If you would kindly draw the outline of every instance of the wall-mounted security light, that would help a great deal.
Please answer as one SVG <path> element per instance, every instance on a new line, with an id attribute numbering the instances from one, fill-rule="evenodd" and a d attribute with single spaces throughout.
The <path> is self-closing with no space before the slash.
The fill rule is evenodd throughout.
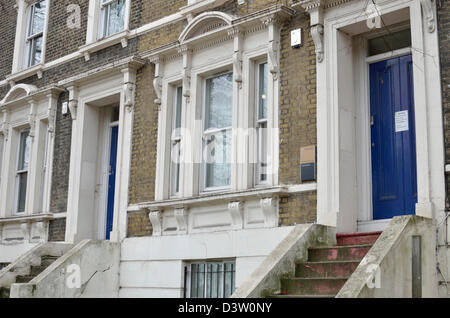
<path id="1" fill-rule="evenodd" d="M 62 105 L 62 114 L 65 115 L 68 113 L 68 102 L 63 102 Z"/>
<path id="2" fill-rule="evenodd" d="M 291 31 L 291 47 L 294 48 L 299 48 L 302 43 L 302 29 L 296 29 Z"/>

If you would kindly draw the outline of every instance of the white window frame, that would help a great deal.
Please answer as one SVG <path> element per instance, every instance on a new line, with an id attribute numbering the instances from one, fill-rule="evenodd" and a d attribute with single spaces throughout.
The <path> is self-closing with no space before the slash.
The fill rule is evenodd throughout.
<path id="1" fill-rule="evenodd" d="M 34 13 L 36 4 L 41 3 L 45 3 L 46 6 L 45 13 L 46 16 L 48 9 L 47 4 L 48 4 L 46 0 L 37 1 L 32 4 L 28 7 L 27 22 L 27 27 L 25 41 L 25 50 L 24 59 L 25 57 L 24 64 L 25 68 L 31 67 L 41 63 L 42 59 L 42 55 L 43 47 L 41 49 L 41 59 L 34 64 L 31 63 L 35 60 L 35 54 L 36 54 L 35 50 L 36 44 L 39 38 L 42 38 L 42 44 L 43 46 L 44 33 L 46 18 L 44 20 L 44 26 L 41 32 L 36 33 L 31 35 L 35 15 Z"/>
<path id="2" fill-rule="evenodd" d="M 254 185 L 255 187 L 267 185 L 268 184 L 267 175 L 265 180 L 261 180 L 261 174 L 262 170 L 260 161 L 263 155 L 262 152 L 262 136 L 263 132 L 260 128 L 265 126 L 266 132 L 265 143 L 266 161 L 268 156 L 268 136 L 267 132 L 268 126 L 268 109 L 266 109 L 266 118 L 259 118 L 260 108 L 260 101 L 259 97 L 261 93 L 260 90 L 260 65 L 268 64 L 267 60 L 260 60 L 255 62 L 255 69 L 254 86 L 255 90 L 254 103 L 254 122 L 256 133 L 256 141 L 254 145 L 255 151 L 256 157 L 255 155 L 256 161 L 254 167 Z M 269 72 L 267 72 L 266 83 L 266 87 L 268 84 Z M 268 96 L 267 87 L 266 88 L 266 105 Z"/>
<path id="3" fill-rule="evenodd" d="M 34 65 L 28 66 L 29 59 L 27 55 L 27 43 L 31 12 L 32 6 L 40 1 L 17 0 L 17 12 L 18 10 L 16 29 L 14 52 L 12 67 L 12 74 L 29 69 L 32 69 L 40 67 L 45 63 L 46 49 L 46 43 L 48 28 L 49 15 L 51 4 L 51 0 L 42 0 L 46 2 L 46 8 L 44 26 L 42 34 L 42 49 L 40 62 Z"/>
<path id="4" fill-rule="evenodd" d="M 176 85 L 172 87 L 173 92 L 172 105 L 172 129 L 170 143 L 170 148 L 171 152 L 170 159 L 170 166 L 169 170 L 170 180 L 170 197 L 179 197 L 180 193 L 181 183 L 180 175 L 181 177 L 181 166 L 180 159 L 181 153 L 179 153 L 177 161 L 178 161 L 178 172 L 175 175 L 174 171 L 177 167 L 177 163 L 174 160 L 173 156 L 176 145 L 181 149 L 181 142 L 182 138 L 181 134 L 182 124 L 182 110 L 183 106 L 182 95 L 182 85 Z M 178 115 L 178 102 L 179 94 L 181 94 L 181 104 L 179 109 L 180 113 Z M 176 125 L 177 116 L 180 116 L 180 127 L 177 129 Z"/>
<path id="5" fill-rule="evenodd" d="M 129 31 L 130 16 L 131 6 L 131 0 L 125 0 L 124 26 L 122 31 L 111 35 L 104 38 L 101 25 L 102 21 L 102 4 L 101 0 L 89 0 L 88 20 L 87 24 L 86 41 L 86 45 L 89 45 L 98 41 L 104 40 L 112 38 L 121 37 L 121 35 Z"/>
<path id="6" fill-rule="evenodd" d="M 30 161 L 32 149 L 32 145 L 30 140 L 29 156 L 28 161 L 29 159 L 28 165 L 26 169 L 19 169 L 20 161 L 22 150 L 21 146 L 22 144 L 22 135 L 27 132 L 28 132 L 27 138 L 31 138 L 29 137 L 30 129 L 28 128 L 23 128 L 18 131 L 18 138 L 17 153 L 15 162 L 14 181 L 15 186 L 14 191 L 14 204 L 13 208 L 14 214 L 19 215 L 24 215 L 27 211 L 27 193 L 28 187 L 29 173 L 31 161 Z M 19 211 L 19 194 L 21 189 L 20 184 L 20 175 L 25 174 L 27 175 L 27 183 L 25 186 L 25 200 L 24 198 L 25 205 L 23 211 Z M 25 145 L 26 148 L 26 142 Z"/>
<path id="7" fill-rule="evenodd" d="M 201 192 L 218 192 L 223 191 L 230 190 L 232 185 L 232 173 L 233 165 L 230 161 L 230 183 L 225 186 L 207 186 L 207 164 L 204 157 L 204 148 L 207 140 L 207 136 L 219 133 L 226 131 L 230 131 L 231 144 L 229 157 L 231 158 L 232 154 L 233 144 L 232 135 L 233 125 L 221 128 L 205 129 L 206 119 L 206 100 L 207 82 L 209 79 L 221 76 L 228 74 L 233 74 L 232 70 L 225 70 L 203 78 L 202 81 L 202 114 L 202 130 L 201 151 L 202 161 L 201 159 L 200 180 L 200 188 Z M 234 113 L 233 109 L 235 105 L 232 105 L 232 114 Z M 232 94 L 234 93 L 232 90 Z"/>
<path id="8" fill-rule="evenodd" d="M 103 0 L 99 1 L 100 8 L 100 12 L 98 24 L 98 39 L 102 39 L 107 38 L 123 31 L 126 29 L 125 20 L 126 20 L 127 8 L 127 3 L 129 3 L 129 0 L 125 0 L 124 2 L 125 8 L 124 14 L 123 29 L 117 32 L 109 34 L 107 34 L 110 25 L 109 24 L 109 17 L 110 17 L 109 13 L 111 5 L 120 0 L 106 0 L 104 3 Z"/>
<path id="9" fill-rule="evenodd" d="M 204 278 L 204 287 L 203 285 L 204 291 L 203 290 L 204 297 L 207 293 L 208 281 L 208 273 L 207 266 L 213 264 L 222 265 L 222 270 L 223 270 L 221 283 L 220 288 L 224 294 L 220 298 L 224 298 L 225 289 L 224 291 L 225 281 L 225 264 L 232 264 L 233 268 L 231 277 L 232 281 L 232 290 L 233 288 L 232 295 L 236 289 L 236 284 L 235 286 L 236 278 L 236 260 L 210 260 L 206 261 L 200 261 L 190 262 L 185 264 L 185 298 L 191 298 L 192 274 L 192 265 L 205 265 Z"/>

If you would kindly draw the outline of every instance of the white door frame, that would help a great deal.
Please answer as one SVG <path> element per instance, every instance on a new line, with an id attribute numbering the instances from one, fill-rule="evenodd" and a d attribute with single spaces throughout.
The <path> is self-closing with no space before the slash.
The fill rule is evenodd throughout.
<path id="1" fill-rule="evenodd" d="M 356 231 L 357 219 L 356 204 L 349 204 L 348 194 L 355 191 L 356 181 L 352 180 L 348 162 L 342 159 L 342 149 L 347 141 L 341 127 L 349 129 L 342 124 L 342 112 L 353 105 L 342 104 L 349 99 L 344 96 L 355 93 L 341 89 L 342 82 L 338 70 L 342 65 L 337 57 L 343 55 L 343 40 L 348 36 L 339 30 L 346 27 L 366 23 L 368 16 L 361 14 L 361 4 L 351 2 L 338 6 L 329 8 L 313 7 L 309 10 L 312 24 L 324 24 L 323 38 L 315 33 L 315 43 L 320 52 L 320 42 L 322 38 L 323 61 L 317 61 L 317 129 L 318 157 L 318 176 L 317 223 L 338 227 L 338 231 Z M 436 212 L 444 211 L 445 201 L 443 131 L 442 125 L 434 125 L 442 122 L 438 36 L 436 31 L 429 28 L 430 20 L 422 16 L 422 0 L 386 0 L 377 2 L 381 15 L 398 13 L 406 9 L 409 13 L 412 35 L 412 51 L 414 79 L 417 164 L 418 200 L 416 207 L 416 215 L 432 218 Z M 437 12 L 433 7 L 434 18 Z"/>

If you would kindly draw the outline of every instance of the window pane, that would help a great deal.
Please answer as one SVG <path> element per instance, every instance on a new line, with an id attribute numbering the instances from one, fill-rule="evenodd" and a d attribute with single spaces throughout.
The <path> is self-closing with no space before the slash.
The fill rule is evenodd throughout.
<path id="1" fill-rule="evenodd" d="M 27 174 L 25 171 L 24 173 L 18 174 L 18 195 L 17 208 L 17 212 L 24 212 L 25 210 L 26 189 L 27 187 Z"/>
<path id="2" fill-rule="evenodd" d="M 32 41 L 32 50 L 30 58 L 30 62 L 29 66 L 32 66 L 40 63 L 41 62 L 42 48 L 42 41 L 43 37 L 41 36 L 34 38 L 30 41 Z"/>
<path id="3" fill-rule="evenodd" d="M 108 17 L 109 21 L 105 36 L 108 36 L 119 32 L 123 30 L 124 28 L 124 22 L 125 4 L 125 0 L 118 0 L 108 5 L 109 9 L 107 12 Z"/>
<path id="4" fill-rule="evenodd" d="M 225 263 L 225 278 L 224 283 L 225 281 L 224 288 L 224 297 L 227 298 L 231 296 L 234 291 L 234 277 L 235 273 L 234 264 L 232 263 Z"/>
<path id="5" fill-rule="evenodd" d="M 263 119 L 267 118 L 267 72 L 268 68 L 267 67 L 267 63 L 264 63 L 259 65 L 259 77 L 258 110 L 258 119 Z"/>
<path id="6" fill-rule="evenodd" d="M 47 7 L 46 1 L 42 1 L 35 4 L 33 9 L 32 24 L 29 36 L 37 34 L 43 32 L 44 28 L 45 19 L 46 11 L 46 5 Z"/>
<path id="7" fill-rule="evenodd" d="M 19 171 L 28 169 L 29 160 L 30 144 L 29 131 L 22 131 L 20 135 L 19 158 L 18 169 Z"/>
<path id="8" fill-rule="evenodd" d="M 195 298 L 198 297 L 197 294 L 197 283 L 198 279 L 197 272 L 197 267 L 199 267 L 195 264 L 192 264 L 191 267 L 191 295 L 190 293 L 191 298 Z"/>
<path id="9" fill-rule="evenodd" d="M 180 140 L 179 140 L 172 142 L 171 158 L 172 162 L 171 163 L 171 168 L 170 172 L 171 176 L 171 194 L 173 195 L 178 193 L 179 191 L 179 186 L 180 164 Z"/>
<path id="10" fill-rule="evenodd" d="M 206 187 L 215 187 L 226 186 L 230 184 L 231 170 L 231 130 L 221 131 L 221 132 L 209 135 L 206 141 Z"/>
<path id="11" fill-rule="evenodd" d="M 206 82 L 206 96 L 205 101 L 206 105 L 205 120 L 205 129 L 212 128 L 217 128 L 230 127 L 232 124 L 232 74 L 228 73 L 223 75 L 208 79 Z"/>
<path id="12" fill-rule="evenodd" d="M 369 40 L 368 42 L 369 50 L 369 56 L 385 53 L 390 51 L 408 47 L 411 47 L 411 33 L 410 29 L 396 32 Z"/>
<path id="13" fill-rule="evenodd" d="M 263 182 L 267 180 L 267 126 L 267 122 L 259 123 L 258 132 L 258 166 L 259 182 Z"/>
<path id="14" fill-rule="evenodd" d="M 202 298 L 206 295 L 204 295 L 205 287 L 205 264 L 200 264 L 196 267 L 198 268 L 197 276 L 198 280 L 197 289 L 197 297 Z"/>
<path id="15" fill-rule="evenodd" d="M 176 92 L 176 96 L 175 115 L 175 127 L 173 128 L 181 128 L 181 121 L 182 103 L 182 87 L 177 87 Z"/>

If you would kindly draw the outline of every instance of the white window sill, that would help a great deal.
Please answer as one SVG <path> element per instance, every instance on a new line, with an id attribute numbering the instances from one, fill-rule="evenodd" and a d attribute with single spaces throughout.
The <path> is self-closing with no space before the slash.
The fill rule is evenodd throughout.
<path id="1" fill-rule="evenodd" d="M 198 196 L 189 198 L 173 198 L 165 200 L 149 202 L 145 202 L 129 206 L 128 211 L 130 212 L 137 211 L 141 211 L 145 209 L 154 210 L 175 208 L 181 206 L 189 207 L 207 203 L 208 204 L 223 201 L 234 201 L 247 200 L 251 198 L 259 197 L 260 198 L 273 196 L 294 194 L 304 192 L 313 191 L 317 189 L 317 183 L 306 183 L 304 184 L 267 187 L 259 187 L 243 191 L 204 193 Z"/>
<path id="2" fill-rule="evenodd" d="M 7 76 L 6 77 L 6 81 L 9 82 L 15 82 L 32 76 L 37 75 L 39 79 L 43 77 L 42 76 L 44 69 L 44 65 L 41 63 L 17 72 L 11 74 Z"/>
<path id="3" fill-rule="evenodd" d="M 111 46 L 121 43 L 123 48 L 127 47 L 128 43 L 128 39 L 130 38 L 130 34 L 129 30 L 125 30 L 120 32 L 99 40 L 95 42 L 89 43 L 80 47 L 79 48 L 79 52 L 84 55 L 86 61 L 89 61 L 90 57 L 90 54 Z"/>
<path id="4" fill-rule="evenodd" d="M 24 215 L 19 215 L 6 217 L 4 218 L 0 218 L 0 224 L 22 223 L 29 222 L 34 222 L 47 221 L 59 218 L 65 217 L 66 213 L 55 214 L 51 213 L 43 213 L 45 214 Z"/>

